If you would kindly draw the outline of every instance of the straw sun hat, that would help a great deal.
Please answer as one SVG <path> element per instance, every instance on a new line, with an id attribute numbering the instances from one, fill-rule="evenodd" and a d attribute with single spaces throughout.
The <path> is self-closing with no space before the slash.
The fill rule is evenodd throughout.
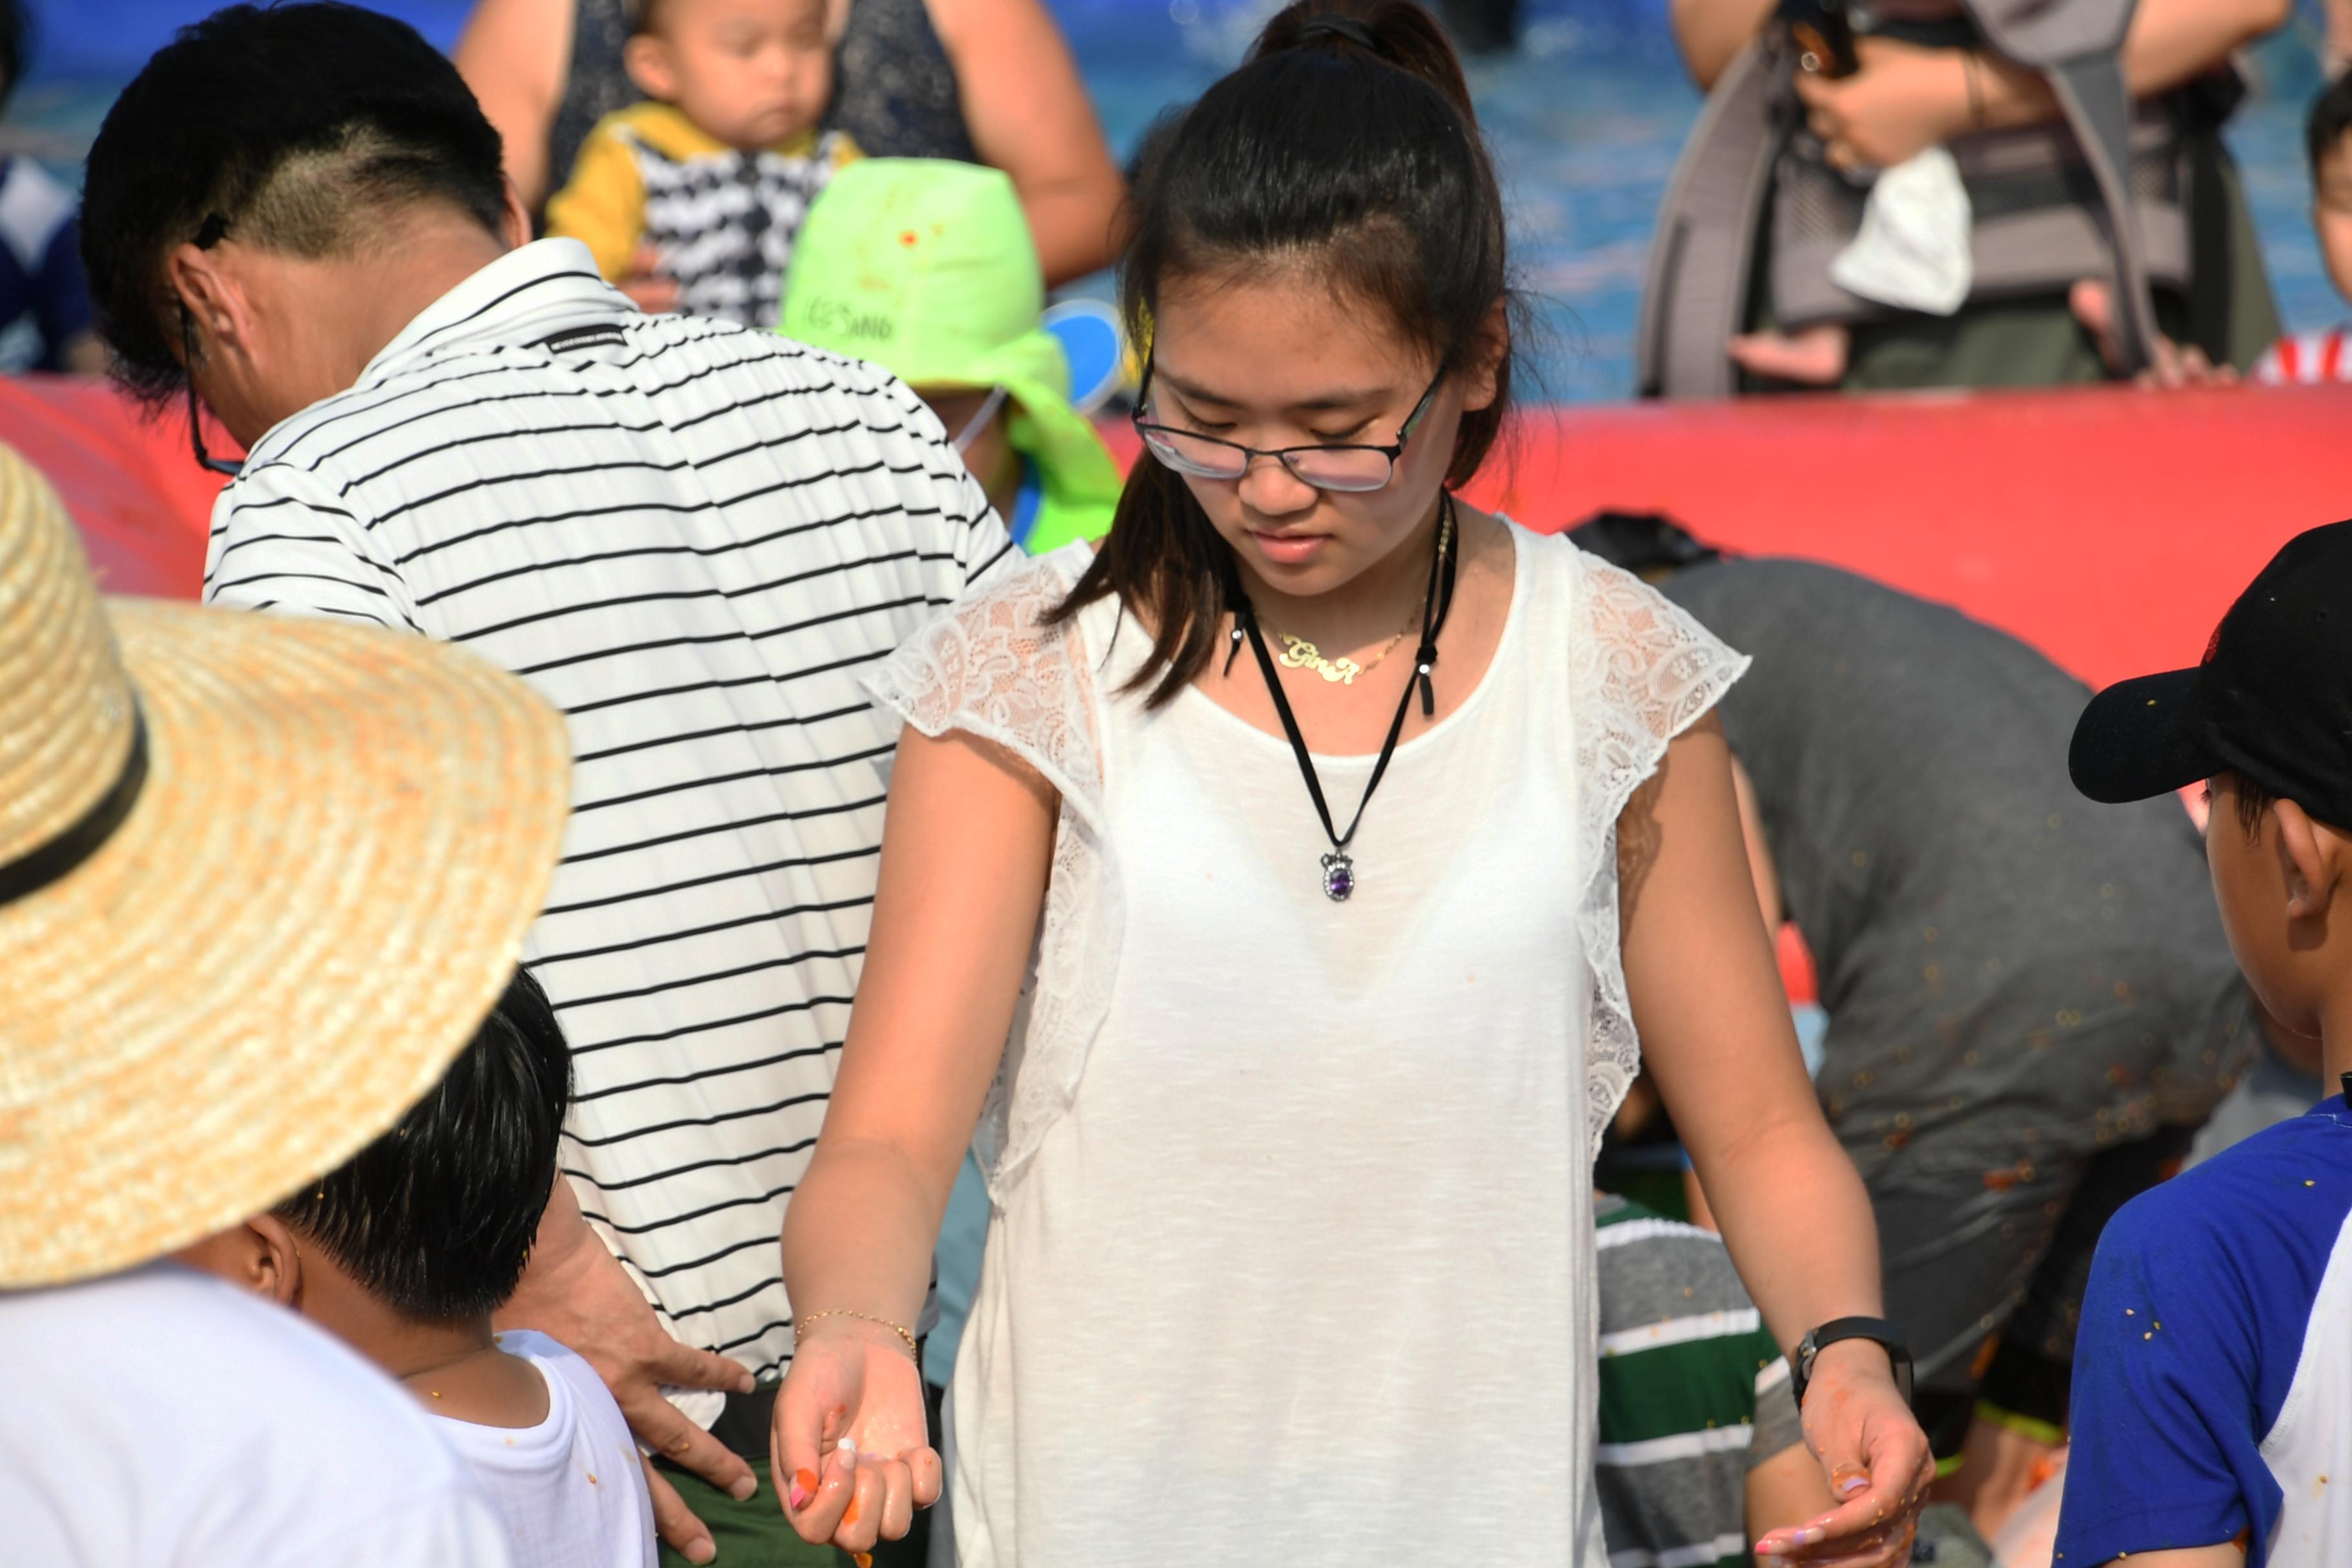
<path id="1" fill-rule="evenodd" d="M 567 813 L 569 761 L 562 718 L 514 679 L 450 646 L 359 626 L 122 599 L 101 602 L 57 497 L 21 458 L 0 447 L 0 1288 L 58 1283 L 152 1258 L 260 1212 L 371 1142 L 436 1082 L 499 997 L 546 889 Z"/>

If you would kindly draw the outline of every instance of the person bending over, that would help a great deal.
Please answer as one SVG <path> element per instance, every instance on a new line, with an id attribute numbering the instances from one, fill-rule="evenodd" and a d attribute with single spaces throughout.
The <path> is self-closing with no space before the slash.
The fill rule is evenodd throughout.
<path id="1" fill-rule="evenodd" d="M 181 1259 L 300 1312 L 392 1375 L 429 1411 L 502 1514 L 520 1568 L 649 1568 L 655 1558 L 654 1523 L 634 1440 L 612 1395 L 588 1363 L 550 1337 L 525 1329 L 493 1333 L 492 1314 L 512 1296 L 548 1201 L 570 1089 L 570 1054 L 544 992 L 518 969 L 501 1001 L 437 1086 L 372 1146 L 271 1208 L 179 1254 Z"/>
<path id="2" fill-rule="evenodd" d="M 845 133 L 817 132 L 832 81 L 824 0 L 635 0 L 625 61 L 630 77 L 650 100 L 608 115 L 589 133 L 565 185 L 547 204 L 546 232 L 586 243 L 604 278 L 616 282 L 649 272 L 676 283 L 676 310 L 763 327 L 773 326 L 791 249 L 812 204 L 838 168 L 859 154 Z"/>
<path id="3" fill-rule="evenodd" d="M 2067 1568 L 2338 1568 L 2352 1552 L 2352 1117 L 2341 1094 L 2248 1139 L 2124 1206 L 2099 1243 L 2084 1302 L 2074 1379 L 2074 1432 L 2053 1560 Z M 2069 758 L 2074 782 L 2093 801 L 2126 804 L 2205 781 L 2211 798 L 2206 856 L 2230 945 L 2260 1002 L 2287 1032 L 2316 1045 L 2328 1078 L 2352 1086 L 2352 636 L 2342 608 L 2352 593 L 2352 521 L 2304 532 L 2282 549 L 2228 611 L 2200 667 L 2127 680 L 2104 691 L 2082 711 Z"/>
<path id="4" fill-rule="evenodd" d="M 1723 704 L 1758 897 L 1769 930 L 1792 921 L 1812 952 L 1828 1023 L 1817 1089 L 1835 1132 L 1864 1174 L 1883 1237 L 1886 1304 L 1917 1353 L 1918 1410 L 1942 1458 L 1968 1460 L 1946 1489 L 1989 1536 L 2028 1489 L 2065 1425 L 2074 1319 L 2096 1236 L 2116 1206 L 2173 1169 L 2262 1033 L 2226 950 L 2187 813 L 2168 800 L 2106 814 L 2084 812 L 2060 765 L 2084 687 L 2031 647 L 1958 613 L 1836 568 L 1796 560 L 1722 558 L 1663 518 L 1616 514 L 1571 533 L 1583 547 L 1654 578 L 1665 596 L 1756 660 Z"/>

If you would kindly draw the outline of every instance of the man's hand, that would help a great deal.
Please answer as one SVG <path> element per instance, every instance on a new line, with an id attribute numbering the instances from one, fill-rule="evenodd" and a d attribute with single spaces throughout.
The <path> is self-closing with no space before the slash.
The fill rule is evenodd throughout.
<path id="1" fill-rule="evenodd" d="M 674 1407 L 661 1393 L 663 1385 L 749 1394 L 755 1384 L 750 1371 L 728 1358 L 687 1346 L 671 1338 L 640 1289 L 582 1217 L 568 1181 L 559 1176 L 524 1278 L 496 1321 L 500 1328 L 530 1328 L 549 1334 L 587 1360 L 609 1387 L 637 1440 L 646 1450 L 691 1471 L 740 1500 L 751 1497 L 757 1483 L 748 1465 Z M 716 1552 L 709 1531 L 651 1464 L 645 1467 L 661 1539 L 696 1563 L 709 1563 Z"/>

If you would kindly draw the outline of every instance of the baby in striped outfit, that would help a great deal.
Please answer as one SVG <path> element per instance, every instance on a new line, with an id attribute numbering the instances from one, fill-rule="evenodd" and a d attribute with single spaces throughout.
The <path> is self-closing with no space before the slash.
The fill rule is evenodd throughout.
<path id="1" fill-rule="evenodd" d="M 584 241 L 608 280 L 652 272 L 677 283 L 678 310 L 773 328 L 791 250 L 808 209 L 836 169 L 859 153 L 845 133 L 817 131 L 832 89 L 824 0 L 633 0 L 625 68 L 649 100 L 605 117 L 585 139 L 567 184 L 547 204 L 547 232 Z"/>

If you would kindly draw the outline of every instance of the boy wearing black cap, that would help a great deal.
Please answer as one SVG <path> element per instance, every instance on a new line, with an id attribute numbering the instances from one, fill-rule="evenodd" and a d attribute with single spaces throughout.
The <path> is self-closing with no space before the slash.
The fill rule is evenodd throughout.
<path id="1" fill-rule="evenodd" d="M 2074 1436 L 2054 1562 L 2062 1568 L 2093 1568 L 2128 1556 L 2134 1568 L 2287 1568 L 2352 1562 L 2352 1119 L 2338 1095 L 2132 1201 L 2113 1220 L 2097 1248 L 2074 1363 Z M 2289 1031 L 2317 1038 L 2328 1078 L 2352 1078 L 2352 521 L 2305 532 L 2284 548 L 2227 613 L 2200 667 L 2130 680 L 2099 694 L 2081 718 L 2069 761 L 2076 786 L 2094 800 L 2122 803 L 2209 781 L 2208 859 L 2230 944 L 2258 998 Z"/>

